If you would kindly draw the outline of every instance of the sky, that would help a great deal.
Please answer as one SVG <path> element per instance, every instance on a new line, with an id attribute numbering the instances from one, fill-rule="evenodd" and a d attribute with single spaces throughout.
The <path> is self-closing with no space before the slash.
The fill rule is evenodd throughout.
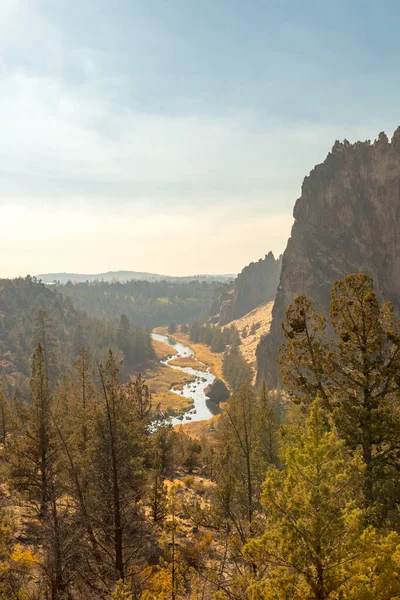
<path id="1" fill-rule="evenodd" d="M 272 250 L 276 255 L 284 251 L 291 230 L 293 206 L 301 191 L 302 180 L 316 164 L 323 161 L 336 139 L 375 139 L 382 129 L 391 135 L 400 122 L 400 47 L 398 40 L 400 2 L 392 0 L 192 0 L 0 0 L 0 277 L 53 272 L 97 273 L 112 270 L 134 270 L 176 275 L 203 273 L 235 273 Z"/>

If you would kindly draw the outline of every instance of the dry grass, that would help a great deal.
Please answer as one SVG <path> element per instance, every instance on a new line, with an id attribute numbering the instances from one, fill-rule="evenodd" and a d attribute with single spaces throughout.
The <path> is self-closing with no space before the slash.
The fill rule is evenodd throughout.
<path id="1" fill-rule="evenodd" d="M 169 334 L 168 331 L 168 327 L 164 326 L 160 326 L 160 327 L 155 328 L 154 327 L 153 332 L 160 335 L 164 335 L 173 338 L 174 336 Z"/>
<path id="2" fill-rule="evenodd" d="M 170 356 L 174 353 L 173 349 L 167 344 L 161 341 L 155 340 L 153 338 L 152 343 L 153 347 L 155 351 L 157 358 L 161 359 L 161 360 L 166 358 Z"/>
<path id="3" fill-rule="evenodd" d="M 242 354 L 245 359 L 256 373 L 256 349 L 260 340 L 261 336 L 268 333 L 271 325 L 272 315 L 273 301 L 258 307 L 239 319 L 233 321 L 226 326 L 235 325 L 239 331 L 242 343 L 239 348 Z M 260 326 L 253 335 L 249 335 L 243 338 L 242 331 L 247 328 L 248 333 L 249 333 L 253 325 L 259 323 Z"/>
<path id="4" fill-rule="evenodd" d="M 160 405 L 161 410 L 169 414 L 177 414 L 186 410 L 192 405 L 191 400 L 172 392 L 170 388 L 182 389 L 184 384 L 195 380 L 195 378 L 180 371 L 172 369 L 165 365 L 159 363 L 152 369 L 148 369 L 145 374 L 145 378 L 152 396 L 152 400 L 153 406 Z"/>
<path id="5" fill-rule="evenodd" d="M 199 360 L 209 366 L 212 373 L 219 379 L 224 380 L 222 371 L 223 361 L 223 353 L 212 353 L 209 347 L 202 344 L 195 344 L 189 341 L 188 337 L 188 343 L 190 343 L 190 346 Z"/>
<path id="6" fill-rule="evenodd" d="M 175 429 L 180 428 L 188 435 L 193 438 L 201 440 L 202 438 L 206 438 L 209 442 L 213 442 L 217 422 L 219 418 L 219 414 L 210 419 L 201 421 L 191 421 L 180 424 L 175 425 Z"/>
<path id="7" fill-rule="evenodd" d="M 207 366 L 201 363 L 193 356 L 187 357 L 180 357 L 169 361 L 169 364 L 173 366 L 185 367 L 189 367 L 203 372 L 207 371 Z"/>

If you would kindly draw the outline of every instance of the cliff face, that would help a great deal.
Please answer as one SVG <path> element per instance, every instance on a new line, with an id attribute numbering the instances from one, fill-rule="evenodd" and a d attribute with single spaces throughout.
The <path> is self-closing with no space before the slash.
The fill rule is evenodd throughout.
<path id="1" fill-rule="evenodd" d="M 241 317 L 262 304 L 269 302 L 275 298 L 281 265 L 281 257 L 275 259 L 273 253 L 269 252 L 264 258 L 255 263 L 251 263 L 242 270 L 235 280 L 232 285 L 214 305 L 212 311 L 215 313 L 219 312 L 219 324 L 223 326 Z"/>
<path id="2" fill-rule="evenodd" d="M 281 275 L 272 315 L 271 332 L 261 340 L 257 350 L 258 382 L 266 379 L 270 386 L 275 386 L 279 380 L 276 359 L 279 344 L 282 340 L 281 326 L 287 308 L 297 295 L 304 294 L 311 298 L 317 310 L 326 315 L 329 311 L 331 286 L 333 281 L 350 273 L 363 272 L 372 276 L 381 301 L 393 301 L 396 310 L 400 310 L 400 126 L 390 142 L 385 134 L 381 133 L 375 143 L 366 142 L 353 144 L 336 142 L 323 164 L 317 165 L 303 183 L 301 197 L 297 200 L 294 210 L 295 223 L 283 257 Z"/>

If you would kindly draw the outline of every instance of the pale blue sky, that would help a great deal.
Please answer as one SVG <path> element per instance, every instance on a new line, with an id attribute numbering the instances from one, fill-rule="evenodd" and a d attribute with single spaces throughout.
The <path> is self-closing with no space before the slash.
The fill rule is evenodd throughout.
<path id="1" fill-rule="evenodd" d="M 283 251 L 291 228 L 293 204 L 300 193 L 302 179 L 315 164 L 322 161 L 336 139 L 373 139 L 383 129 L 390 135 L 400 122 L 400 50 L 398 40 L 400 5 L 397 0 L 278 0 L 114 0 L 1 0 L 0 9 L 0 227 L 1 276 L 52 271 L 98 272 L 114 269 L 143 270 L 176 274 L 207 272 L 235 272 L 272 249 L 276 254 Z"/>

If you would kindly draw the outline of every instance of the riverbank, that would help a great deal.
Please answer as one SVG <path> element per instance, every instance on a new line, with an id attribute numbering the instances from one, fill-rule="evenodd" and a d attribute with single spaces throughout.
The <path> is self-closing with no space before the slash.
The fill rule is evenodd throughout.
<path id="1" fill-rule="evenodd" d="M 219 353 L 211 352 L 210 347 L 199 343 L 194 343 L 190 340 L 189 335 L 183 334 L 179 331 L 173 334 L 168 334 L 168 327 L 159 327 L 154 329 L 154 333 L 166 336 L 180 343 L 187 345 L 193 352 L 196 359 L 201 362 L 207 365 L 216 378 L 220 379 L 226 383 L 226 382 L 223 376 L 223 354 Z"/>
<path id="2" fill-rule="evenodd" d="M 184 340 L 178 340 L 178 336 L 165 335 L 162 329 L 152 333 L 153 346 L 159 362 L 146 372 L 146 375 L 154 406 L 158 405 L 173 425 L 179 425 L 188 422 L 200 422 L 207 421 L 220 412 L 219 405 L 209 400 L 205 391 L 209 385 L 215 381 L 215 375 L 210 365 L 206 364 L 195 356 L 194 349 L 186 344 Z"/>
<path id="3" fill-rule="evenodd" d="M 174 370 L 161 362 L 173 356 L 174 352 L 170 345 L 158 340 L 152 339 L 152 344 L 156 354 L 158 361 L 152 368 L 146 370 L 144 376 L 151 392 L 152 396 L 152 402 L 154 407 L 159 406 L 161 411 L 168 416 L 172 416 L 182 414 L 189 410 L 192 406 L 191 400 L 183 396 L 172 392 L 171 388 L 182 390 L 185 384 L 192 382 L 195 378 L 178 370 Z"/>

